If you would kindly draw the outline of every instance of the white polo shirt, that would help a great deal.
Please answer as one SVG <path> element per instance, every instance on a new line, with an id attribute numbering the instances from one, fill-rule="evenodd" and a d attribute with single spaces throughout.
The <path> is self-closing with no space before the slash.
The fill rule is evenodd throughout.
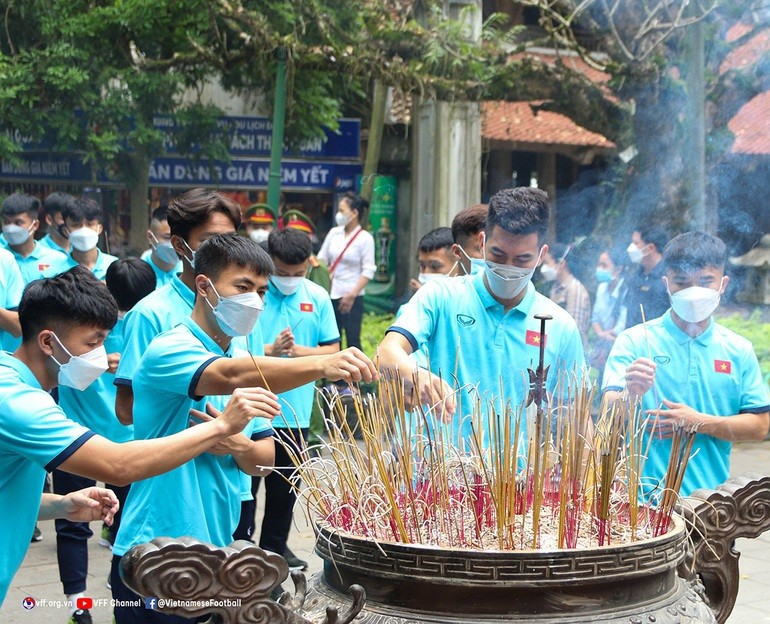
<path id="1" fill-rule="evenodd" d="M 362 275 L 371 280 L 374 276 L 376 269 L 376 264 L 374 258 L 374 240 L 371 234 L 359 227 L 353 230 L 349 234 L 345 232 L 343 225 L 331 229 L 325 239 L 317 257 L 324 262 L 331 268 L 340 255 L 344 252 L 332 275 L 331 299 L 338 299 L 352 290 Z M 346 248 L 353 235 L 356 239 Z M 360 295 L 364 295 L 366 290 L 362 290 Z"/>

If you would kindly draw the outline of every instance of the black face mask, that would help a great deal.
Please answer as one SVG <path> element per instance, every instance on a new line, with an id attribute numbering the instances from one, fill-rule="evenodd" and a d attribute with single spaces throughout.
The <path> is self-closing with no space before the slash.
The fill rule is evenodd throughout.
<path id="1" fill-rule="evenodd" d="M 65 223 L 61 222 L 63 223 L 56 225 L 56 229 L 60 237 L 67 239 L 69 238 L 68 233 L 65 233 L 66 227 Z"/>

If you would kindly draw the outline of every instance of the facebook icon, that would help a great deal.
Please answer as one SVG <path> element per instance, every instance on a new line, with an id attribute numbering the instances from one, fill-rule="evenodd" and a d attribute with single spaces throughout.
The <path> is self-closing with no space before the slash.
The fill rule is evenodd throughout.
<path id="1" fill-rule="evenodd" d="M 157 602 L 158 602 L 156 597 L 145 597 L 144 600 L 144 607 L 145 609 L 154 610 L 157 608 Z"/>

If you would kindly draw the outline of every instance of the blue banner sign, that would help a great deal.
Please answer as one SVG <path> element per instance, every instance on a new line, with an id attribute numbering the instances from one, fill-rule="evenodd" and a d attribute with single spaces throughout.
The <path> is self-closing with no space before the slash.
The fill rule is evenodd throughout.
<path id="1" fill-rule="evenodd" d="M 229 163 L 219 162 L 195 161 L 179 157 L 155 159 L 150 166 L 149 179 L 150 186 L 203 186 L 217 188 L 266 189 L 269 178 L 269 161 L 236 159 Z M 0 161 L 0 178 L 8 180 L 41 181 L 59 181 L 89 183 L 95 182 L 112 185 L 119 183 L 101 170 L 93 180 L 91 168 L 74 155 L 46 154 L 21 154 L 21 163 L 15 164 L 7 160 Z M 281 188 L 287 190 L 309 190 L 343 192 L 354 189 L 355 177 L 361 173 L 361 164 L 329 161 L 286 161 L 282 162 L 281 174 L 282 178 Z"/>
<path id="2" fill-rule="evenodd" d="M 267 188 L 269 177 L 269 161 L 236 159 L 229 163 L 201 161 L 197 163 L 188 159 L 178 158 L 160 158 L 154 160 L 150 168 L 149 181 L 151 186 L 215 186 L 225 188 L 262 189 Z M 336 192 L 342 192 L 353 189 L 356 175 L 361 174 L 361 164 L 315 161 L 290 161 L 284 160 L 281 165 L 281 188 L 285 190 L 332 190 Z"/>
<path id="3" fill-rule="evenodd" d="M 228 142 L 229 152 L 232 156 L 270 156 L 272 143 L 272 121 L 266 117 L 242 117 L 229 116 L 218 119 L 217 131 L 222 133 Z M 306 158 L 329 159 L 358 159 L 360 155 L 360 119 L 338 119 L 339 127 L 336 132 L 325 128 L 325 136 L 305 141 L 294 150 L 284 149 L 283 155 Z M 177 126 L 175 119 L 169 115 L 155 115 L 153 122 L 154 128 L 166 132 L 165 149 L 169 155 L 177 153 L 174 145 L 173 134 Z"/>
<path id="4" fill-rule="evenodd" d="M 47 181 L 92 182 L 91 168 L 77 157 L 72 155 L 50 153 L 52 154 L 24 154 L 20 156 L 21 162 L 15 164 L 7 160 L 0 161 L 0 178 L 11 180 Z M 105 174 L 98 177 L 98 181 L 110 181 Z"/>
<path id="5" fill-rule="evenodd" d="M 272 141 L 272 121 L 266 117 L 247 117 L 225 116 L 217 121 L 217 131 L 225 136 L 231 156 L 257 157 L 262 156 L 270 156 Z M 335 131 L 325 128 L 325 136 L 305 141 L 295 150 L 284 149 L 284 156 L 303 158 L 356 160 L 360 158 L 360 143 L 361 125 L 359 119 L 342 118 L 338 120 L 339 128 Z M 52 151 L 54 144 L 54 137 L 48 133 L 41 139 L 34 139 L 16 130 L 7 130 L 6 134 L 25 151 Z M 174 132 L 181 129 L 173 116 L 157 114 L 153 119 L 153 126 L 165 134 L 164 147 L 168 155 L 177 155 L 174 138 Z"/>

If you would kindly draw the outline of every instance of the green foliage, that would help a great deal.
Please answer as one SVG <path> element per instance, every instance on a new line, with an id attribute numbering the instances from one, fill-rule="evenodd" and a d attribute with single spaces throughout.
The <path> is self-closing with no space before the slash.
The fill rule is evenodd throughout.
<path id="1" fill-rule="evenodd" d="M 363 318 L 361 337 L 363 350 L 365 354 L 374 359 L 376 355 L 376 351 L 377 347 L 384 337 L 387 330 L 392 324 L 395 318 L 393 314 L 384 314 L 366 313 Z"/>
<path id="2" fill-rule="evenodd" d="M 770 323 L 763 322 L 761 313 L 758 309 L 753 311 L 748 318 L 735 314 L 717 319 L 720 324 L 728 328 L 747 339 L 752 343 L 757 356 L 764 379 L 770 379 Z"/>

